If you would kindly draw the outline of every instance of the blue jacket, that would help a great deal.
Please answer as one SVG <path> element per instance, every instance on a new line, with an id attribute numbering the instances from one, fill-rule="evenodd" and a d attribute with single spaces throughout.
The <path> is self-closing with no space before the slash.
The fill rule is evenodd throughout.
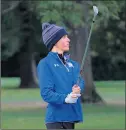
<path id="1" fill-rule="evenodd" d="M 83 115 L 81 105 L 80 98 L 78 98 L 77 103 L 71 104 L 69 104 L 65 103 L 65 98 L 66 98 L 68 94 L 72 92 L 72 88 L 74 84 L 76 84 L 77 79 L 79 71 L 79 64 L 73 60 L 67 59 L 67 65 L 65 66 L 61 60 L 58 55 L 58 53 L 53 52 L 49 52 L 49 53 L 46 57 L 41 60 L 40 61 L 37 67 L 38 78 L 39 82 L 41 97 L 42 97 L 44 101 L 48 103 L 45 122 L 47 123 L 56 122 L 79 122 L 83 121 Z M 84 88 L 84 82 L 81 78 L 81 81 L 79 85 L 82 91 Z"/>

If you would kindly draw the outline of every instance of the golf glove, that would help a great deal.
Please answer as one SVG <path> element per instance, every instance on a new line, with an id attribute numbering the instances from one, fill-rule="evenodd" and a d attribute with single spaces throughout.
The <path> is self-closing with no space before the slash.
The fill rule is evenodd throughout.
<path id="1" fill-rule="evenodd" d="M 65 98 L 65 102 L 68 103 L 76 103 L 78 98 L 78 97 L 82 96 L 79 94 L 75 94 L 72 93 L 68 94 L 69 95 Z M 78 96 L 75 98 L 71 97 L 74 95 Z"/>

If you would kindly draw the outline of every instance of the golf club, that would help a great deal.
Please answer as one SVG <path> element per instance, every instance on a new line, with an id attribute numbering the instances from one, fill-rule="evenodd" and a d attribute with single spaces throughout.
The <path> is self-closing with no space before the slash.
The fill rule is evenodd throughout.
<path id="1" fill-rule="evenodd" d="M 87 52 L 89 45 L 89 43 L 92 31 L 95 20 L 96 17 L 98 13 L 98 8 L 95 6 L 93 6 L 94 15 L 91 27 L 88 39 L 86 45 L 85 51 L 83 57 L 80 69 L 80 71 L 77 82 L 77 84 L 78 86 L 80 81 L 81 75 L 85 61 Z"/>

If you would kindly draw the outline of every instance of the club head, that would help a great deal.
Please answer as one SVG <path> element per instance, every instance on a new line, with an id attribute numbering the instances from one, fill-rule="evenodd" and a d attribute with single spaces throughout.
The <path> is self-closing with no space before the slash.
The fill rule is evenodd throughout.
<path id="1" fill-rule="evenodd" d="M 94 13 L 95 17 L 98 13 L 98 8 L 95 6 L 93 6 Z"/>

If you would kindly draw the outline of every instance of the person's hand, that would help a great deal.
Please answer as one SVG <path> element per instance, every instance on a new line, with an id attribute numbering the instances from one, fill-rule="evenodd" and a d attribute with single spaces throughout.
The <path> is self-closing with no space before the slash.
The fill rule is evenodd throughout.
<path id="1" fill-rule="evenodd" d="M 72 88 L 72 93 L 77 95 L 81 95 L 80 92 L 81 94 L 81 90 L 79 86 L 78 85 L 74 85 Z"/>
<path id="2" fill-rule="evenodd" d="M 78 96 L 72 92 L 69 94 L 68 95 L 65 99 L 65 102 L 68 103 L 76 103 L 78 98 Z"/>

